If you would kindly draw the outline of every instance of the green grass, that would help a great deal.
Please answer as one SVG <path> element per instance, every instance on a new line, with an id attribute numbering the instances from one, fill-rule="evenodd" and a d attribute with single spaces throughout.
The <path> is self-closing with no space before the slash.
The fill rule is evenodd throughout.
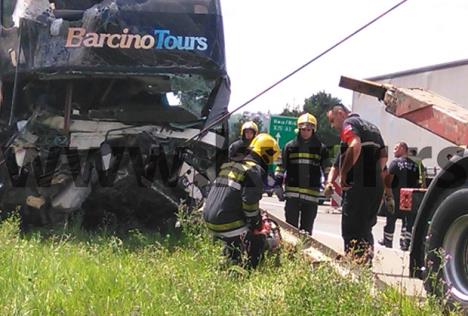
<path id="1" fill-rule="evenodd" d="M 442 309 L 432 301 L 418 303 L 403 296 L 394 289 L 371 294 L 371 276 L 365 274 L 359 282 L 351 282 L 337 275 L 331 267 L 324 264 L 313 268 L 299 253 L 292 250 L 283 252 L 280 266 L 270 257 L 259 269 L 250 272 L 238 267 L 225 268 L 221 264 L 221 245 L 213 242 L 210 236 L 199 226 L 186 227 L 178 237 L 160 236 L 155 233 L 132 231 L 122 237 L 106 232 L 88 233 L 72 227 L 59 233 L 38 231 L 24 235 L 19 232 L 17 221 L 10 219 L 0 223 L 0 315 L 7 315 L 443 315 Z"/>

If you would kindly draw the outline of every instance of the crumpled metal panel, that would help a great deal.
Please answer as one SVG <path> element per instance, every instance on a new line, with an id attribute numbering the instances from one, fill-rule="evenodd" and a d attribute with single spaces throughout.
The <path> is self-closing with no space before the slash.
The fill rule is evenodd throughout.
<path id="1" fill-rule="evenodd" d="M 166 72 L 175 73 L 195 73 L 211 75 L 225 74 L 224 40 L 221 15 L 215 14 L 174 13 L 151 11 L 146 11 L 147 6 L 131 1 L 122 1 L 108 0 L 94 6 L 83 12 L 83 18 L 77 21 L 53 20 L 44 25 L 34 20 L 25 20 L 23 26 L 23 38 L 22 43 L 26 58 L 23 70 L 28 71 L 53 72 L 61 69 L 65 72 L 102 73 L 142 73 L 146 74 Z M 144 3 L 158 2 L 155 0 Z"/>
<path id="2" fill-rule="evenodd" d="M 182 200 L 194 207 L 204 197 L 223 157 L 228 142 L 219 131 L 209 131 L 188 145 L 186 139 L 193 139 L 203 126 L 210 124 L 226 113 L 230 94 L 230 82 L 225 69 L 223 32 L 218 0 L 155 0 L 55 1 L 56 11 L 44 10 L 46 2 L 23 0 L 20 5 L 29 4 L 16 12 L 21 18 L 20 28 L 0 29 L 0 77 L 7 106 L 13 103 L 12 124 L 2 137 L 6 145 L 2 154 L 6 159 L 0 170 L 5 197 L 1 202 L 6 209 L 21 205 L 24 217 L 33 223 L 36 215 L 41 214 L 39 222 L 43 224 L 58 223 L 75 210 L 82 209 L 92 216 L 112 212 L 118 217 L 157 225 L 173 215 Z M 181 104 L 170 104 L 167 95 L 169 91 L 178 96 Z M 14 66 L 19 55 L 19 69 Z M 11 101 L 14 94 L 17 98 L 16 103 Z"/>
<path id="3" fill-rule="evenodd" d="M 210 80 L 217 80 L 218 84 L 211 95 L 202 116 L 208 118 L 206 125 L 210 124 L 226 113 L 230 95 L 230 82 L 226 72 L 222 18 L 219 11 L 219 0 L 205 1 L 211 3 L 206 12 L 198 7 L 200 2 L 185 0 L 164 1 L 160 0 L 106 0 L 101 2 L 87 0 L 65 1 L 55 1 L 56 11 L 45 11 L 45 2 L 25 0 L 18 2 L 16 16 L 23 18 L 19 33 L 17 28 L 7 29 L 0 29 L 0 80 L 13 81 L 15 69 L 11 59 L 21 55 L 20 73 L 29 77 L 38 76 L 43 80 L 70 79 L 87 76 L 106 78 L 148 76 L 167 74 L 198 74 Z M 188 13 L 187 6 L 193 3 L 194 13 Z M 18 40 L 21 31 L 21 53 L 18 52 Z M 68 19 L 56 18 L 66 11 Z"/>

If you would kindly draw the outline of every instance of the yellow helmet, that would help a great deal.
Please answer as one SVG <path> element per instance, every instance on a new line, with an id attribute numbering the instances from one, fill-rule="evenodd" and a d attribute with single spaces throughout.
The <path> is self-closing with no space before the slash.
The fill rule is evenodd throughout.
<path id="1" fill-rule="evenodd" d="M 276 140 L 270 135 L 265 133 L 261 133 L 254 138 L 250 144 L 249 148 L 263 159 L 265 163 L 270 164 L 274 162 L 278 157 L 280 153 L 280 149 L 278 144 Z"/>
<path id="2" fill-rule="evenodd" d="M 256 123 L 252 121 L 248 121 L 244 123 L 241 128 L 241 135 L 243 135 L 243 134 L 246 129 L 250 129 L 253 130 L 255 135 L 259 134 L 258 133 L 258 127 Z"/>
<path id="3" fill-rule="evenodd" d="M 309 124 L 313 126 L 313 130 L 316 131 L 317 125 L 317 120 L 314 115 L 313 115 L 309 113 L 305 113 L 300 116 L 297 121 L 297 126 L 300 127 L 300 125 L 307 124 Z"/>

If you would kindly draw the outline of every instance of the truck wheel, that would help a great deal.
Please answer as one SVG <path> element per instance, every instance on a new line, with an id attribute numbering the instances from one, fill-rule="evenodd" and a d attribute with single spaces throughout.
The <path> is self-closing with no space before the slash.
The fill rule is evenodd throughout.
<path id="1" fill-rule="evenodd" d="M 427 237 L 425 252 L 426 256 L 425 260 L 426 276 L 424 282 L 426 290 L 431 293 L 436 295 L 441 298 L 446 298 L 450 304 L 460 305 L 464 308 L 468 308 L 468 189 L 462 189 L 448 196 L 441 204 L 436 211 L 431 221 Z"/>

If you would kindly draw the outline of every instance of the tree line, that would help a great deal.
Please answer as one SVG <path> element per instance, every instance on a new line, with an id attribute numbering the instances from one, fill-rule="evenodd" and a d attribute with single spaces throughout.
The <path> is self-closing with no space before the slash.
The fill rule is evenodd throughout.
<path id="1" fill-rule="evenodd" d="M 341 100 L 324 91 L 316 93 L 304 100 L 304 104 L 301 106 L 295 106 L 285 105 L 281 113 L 276 115 L 298 117 L 302 114 L 307 112 L 312 114 L 317 118 L 318 126 L 317 132 L 322 142 L 328 146 L 332 146 L 339 143 L 339 138 L 335 130 L 330 125 L 326 115 L 333 105 L 341 103 Z M 258 126 L 260 132 L 267 132 L 268 128 L 263 120 L 264 116 L 259 113 L 245 113 L 243 114 L 234 114 L 231 118 L 231 129 L 230 136 L 231 142 L 239 137 L 240 129 L 243 123 L 252 119 Z"/>

